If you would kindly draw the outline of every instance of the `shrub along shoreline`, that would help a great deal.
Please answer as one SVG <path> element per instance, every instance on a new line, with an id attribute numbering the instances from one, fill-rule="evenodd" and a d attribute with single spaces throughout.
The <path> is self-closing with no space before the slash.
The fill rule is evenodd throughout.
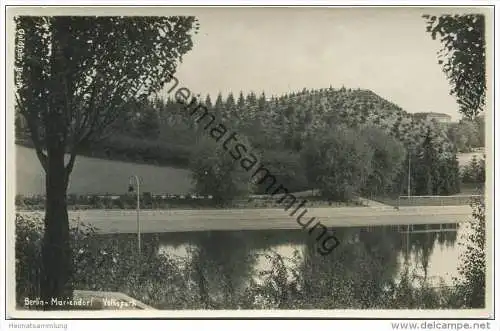
<path id="1" fill-rule="evenodd" d="M 186 195 L 166 196 L 156 195 L 146 192 L 142 194 L 140 202 L 140 208 L 145 210 L 168 209 L 218 209 L 222 208 L 208 196 Z M 105 209 L 116 209 L 120 210 L 129 209 L 136 209 L 137 203 L 135 194 L 115 195 L 81 195 L 71 194 L 67 196 L 68 210 Z M 242 199 L 236 199 L 225 205 L 224 208 L 271 208 L 282 207 L 275 197 L 250 197 Z M 17 195 L 15 203 L 17 211 L 43 211 L 45 207 L 45 197 L 41 195 L 27 196 Z M 344 202 L 329 201 L 318 197 L 307 197 L 308 207 L 361 207 L 365 206 L 361 202 L 352 200 Z"/>

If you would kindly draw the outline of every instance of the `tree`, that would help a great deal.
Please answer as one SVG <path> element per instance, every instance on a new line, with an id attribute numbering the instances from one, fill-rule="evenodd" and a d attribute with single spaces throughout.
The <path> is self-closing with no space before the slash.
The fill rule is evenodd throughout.
<path id="1" fill-rule="evenodd" d="M 438 63 L 443 65 L 443 71 L 447 76 L 452 86 L 451 94 L 456 96 L 462 114 L 469 118 L 473 118 L 482 111 L 485 105 L 485 93 L 486 89 L 485 70 L 485 19 L 484 15 L 478 14 L 468 14 L 466 15 L 443 15 L 438 17 L 427 15 L 422 16 L 426 19 L 427 27 L 427 31 L 431 33 L 433 41 L 439 36 L 443 47 L 438 54 Z"/>
<path id="2" fill-rule="evenodd" d="M 475 118 L 475 122 L 478 134 L 478 147 L 485 147 L 486 129 L 485 124 L 485 120 L 484 115 L 480 115 Z"/>
<path id="3" fill-rule="evenodd" d="M 458 152 L 471 152 L 474 148 L 485 147 L 485 124 L 483 115 L 479 115 L 472 120 L 466 119 L 462 119 L 457 123 L 452 123 L 448 126 L 447 135 L 449 140 L 455 145 Z"/>
<path id="4" fill-rule="evenodd" d="M 412 162 L 412 181 L 414 185 L 415 194 L 427 195 L 431 195 L 435 193 L 436 183 L 439 176 L 439 169 L 437 168 L 438 156 L 436 138 L 434 133 L 429 126 L 427 127 L 423 136 L 423 140 L 417 147 L 415 151 L 415 162 Z"/>
<path id="5" fill-rule="evenodd" d="M 157 108 L 155 108 L 149 101 L 140 105 L 141 109 L 138 113 L 139 117 L 137 120 L 136 129 L 136 134 L 140 137 L 150 139 L 154 139 L 158 138 L 160 131 L 160 120 Z"/>
<path id="6" fill-rule="evenodd" d="M 16 56 L 15 66 L 22 69 L 16 76 L 16 103 L 27 122 L 32 142 L 46 175 L 46 199 L 43 247 L 42 251 L 43 273 L 41 284 L 42 300 L 72 297 L 72 269 L 66 194 L 70 176 L 78 151 L 85 145 L 102 137 L 111 124 L 120 116 L 124 104 L 143 100 L 170 80 L 180 58 L 192 48 L 191 33 L 198 30 L 196 17 L 98 17 L 58 16 L 48 17 L 18 16 L 15 20 L 17 30 L 16 41 L 18 47 L 22 46 L 24 51 Z M 70 155 L 65 162 L 65 153 Z"/>
<path id="7" fill-rule="evenodd" d="M 16 139 L 22 140 L 26 138 L 27 136 L 26 127 L 24 119 L 20 113 L 18 107 L 16 107 L 15 112 L 15 135 Z"/>
<path id="8" fill-rule="evenodd" d="M 251 106 L 252 107 L 256 105 L 257 103 L 257 97 L 253 91 L 249 93 L 246 98 L 245 103 Z"/>
<path id="9" fill-rule="evenodd" d="M 460 192 L 460 169 L 458 159 L 456 153 L 453 152 L 447 155 L 442 154 L 438 161 L 439 175 L 439 184 L 437 188 L 437 195 L 450 194 L 455 194 Z"/>
<path id="10" fill-rule="evenodd" d="M 210 95 L 207 94 L 204 104 L 208 109 L 212 109 L 213 106 L 212 103 L 210 96 Z"/>
<path id="11" fill-rule="evenodd" d="M 465 252 L 461 256 L 461 264 L 459 268 L 459 273 L 460 279 L 457 279 L 457 291 L 464 308 L 485 308 L 486 274 L 486 251 L 485 249 L 486 241 L 485 208 L 484 199 L 480 198 L 472 202 L 473 214 L 474 220 L 470 223 L 471 227 L 471 233 L 465 238 L 467 239 Z"/>
<path id="12" fill-rule="evenodd" d="M 233 121 L 237 121 L 239 119 L 236 107 L 235 99 L 232 92 L 230 92 L 227 97 L 224 104 L 224 119 L 229 119 Z"/>
<path id="13" fill-rule="evenodd" d="M 240 91 L 240 92 L 237 103 L 238 110 L 240 113 L 245 105 L 245 98 L 242 91 Z"/>
<path id="14" fill-rule="evenodd" d="M 222 96 L 223 95 L 219 92 L 216 98 L 216 100 L 214 106 L 214 112 L 216 116 L 217 117 L 221 119 L 223 118 L 224 110 L 224 102 Z"/>
<path id="15" fill-rule="evenodd" d="M 403 161 L 406 153 L 403 144 L 387 134 L 382 130 L 372 126 L 366 126 L 361 130 L 361 135 L 368 143 L 374 151 L 373 155 L 372 166 L 373 170 L 368 177 L 366 185 L 364 189 L 367 193 L 375 194 L 386 193 L 387 189 L 392 185 L 397 176 L 402 170 L 406 170 L 406 167 L 403 167 Z"/>
<path id="16" fill-rule="evenodd" d="M 215 206 L 220 207 L 227 206 L 231 201 L 239 196 L 247 195 L 251 188 L 250 179 L 247 173 L 241 167 L 239 163 L 235 162 L 229 152 L 215 142 L 210 138 L 200 138 L 198 146 L 192 153 L 189 166 L 192 173 L 192 178 L 196 189 L 196 193 L 203 195 L 211 195 Z"/>
<path id="17" fill-rule="evenodd" d="M 483 185 L 485 182 L 486 177 L 485 168 L 485 161 L 484 157 L 479 160 L 475 154 L 469 163 L 463 168 L 462 179 L 463 183 L 473 183 Z"/>
<path id="18" fill-rule="evenodd" d="M 372 170 L 373 151 L 365 139 L 360 138 L 357 132 L 351 129 L 340 126 L 333 128 L 328 128 L 320 132 L 308 142 L 303 151 L 302 155 L 307 173 L 307 177 L 310 185 L 321 190 L 323 196 L 338 201 L 345 201 L 349 199 L 362 188 Z"/>

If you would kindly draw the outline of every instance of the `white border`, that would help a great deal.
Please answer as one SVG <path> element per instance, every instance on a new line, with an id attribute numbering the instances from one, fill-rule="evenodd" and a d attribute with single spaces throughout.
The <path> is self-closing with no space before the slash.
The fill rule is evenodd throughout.
<path id="1" fill-rule="evenodd" d="M 387 311 L 365 310 L 321 311 L 317 310 L 305 311 L 268 311 L 165 311 L 143 312 L 140 316 L 129 312 L 112 312 L 113 318 L 142 317 L 157 318 L 161 316 L 166 318 L 185 317 L 238 317 L 291 317 L 354 318 L 358 317 L 373 318 L 389 317 L 394 318 L 424 317 L 439 318 L 457 318 L 457 311 L 448 310 L 444 311 Z M 345 2 L 317 1 L 288 1 L 287 6 L 364 6 L 387 5 L 393 6 L 410 5 L 417 7 L 423 7 L 427 5 L 440 6 L 469 6 L 492 5 L 492 1 L 456 1 L 452 4 L 448 1 L 424 1 L 420 2 L 410 1 L 358 1 Z M 112 6 L 117 5 L 125 6 L 140 5 L 175 5 L 179 6 L 208 5 L 202 1 L 171 1 L 167 3 L 163 1 L 124 1 L 76 1 L 71 3 L 72 7 L 86 5 L 108 5 Z M 9 149 L 9 143 L 13 143 L 12 135 L 9 136 L 7 142 L 4 141 L 5 133 L 4 117 L 1 117 L 1 141 L 5 143 L 1 147 L 1 160 L 2 172 L 0 178 L 0 183 L 5 187 L 6 181 L 4 170 L 7 162 L 8 169 L 14 169 L 12 157 L 6 158 L 6 152 L 5 148 Z M 278 1 L 212 1 L 210 5 L 230 6 L 237 5 L 284 5 Z M 1 1 L 2 5 L 52 5 L 67 6 L 68 2 L 54 1 Z M 77 315 L 82 318 L 88 318 L 111 317 L 109 312 L 86 312 L 82 313 L 68 312 L 56 313 L 61 317 L 73 317 Z M 358 321 L 357 326 L 377 329 L 386 325 L 390 327 L 390 321 L 380 321 L 376 323 L 369 321 Z M 459 311 L 461 318 L 485 317 L 484 312 L 476 310 Z M 33 318 L 49 317 L 50 312 L 30 312 L 29 316 Z M 5 229 L 1 226 L 1 244 L 0 253 L 4 254 L 4 247 Z M 293 325 L 299 327 L 310 328 L 313 321 L 303 324 L 292 320 Z M 101 321 L 87 321 L 86 328 L 95 322 L 108 328 L 112 325 Z M 354 322 L 342 321 L 336 321 L 337 326 L 355 326 Z M 2 102 L 6 99 L 4 82 L 2 78 L 1 88 Z M 5 293 L 4 282 L 5 275 L 2 273 L 1 280 L 2 293 Z M 127 327 L 135 326 L 138 321 L 126 321 Z M 7 113 L 7 123 L 13 123 L 13 115 Z M 4 211 L 6 207 L 5 200 L 1 199 L 0 210 Z M 140 321 L 142 327 L 146 323 L 159 325 L 154 321 Z M 5 22 L 5 10 L 2 10 L 0 22 Z M 2 38 L 1 47 L 5 55 L 5 38 Z M 1 73 L 9 75 L 2 64 Z M 246 326 L 254 325 L 255 321 L 247 321 Z M 314 321 L 314 324 L 321 324 L 325 325 L 325 321 Z M 5 25 L 2 23 L 2 35 L 5 36 Z M 0 308 L 4 312 L 4 303 L 1 299 Z M 124 325 L 123 321 L 115 321 L 111 323 Z M 493 192 L 493 187 L 489 187 L 488 191 Z M 490 230 L 490 238 L 493 238 L 493 234 Z M 177 324 L 174 320 L 168 323 Z M 71 328 L 78 327 L 75 325 L 71 325 Z M 494 106 L 490 104 L 490 110 Z M 0 299 L 5 296 L 0 295 Z M 498 287 L 494 290 L 498 291 Z"/>

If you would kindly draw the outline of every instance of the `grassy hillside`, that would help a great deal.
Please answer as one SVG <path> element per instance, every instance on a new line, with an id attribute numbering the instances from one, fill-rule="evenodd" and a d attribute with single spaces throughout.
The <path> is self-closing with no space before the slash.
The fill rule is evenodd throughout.
<path id="1" fill-rule="evenodd" d="M 398 106 L 368 90 L 343 88 L 339 89 L 328 88 L 317 90 L 305 90 L 280 96 L 267 97 L 263 94 L 258 96 L 252 93 L 236 97 L 231 94 L 224 100 L 220 94 L 213 100 L 208 95 L 203 103 L 229 129 L 245 139 L 259 158 L 285 187 L 292 192 L 319 188 L 312 180 L 320 175 L 306 165 L 308 158 L 306 144 L 318 144 L 321 139 L 332 133 L 352 132 L 359 144 L 370 147 L 358 153 L 369 155 L 373 152 L 377 158 L 367 158 L 366 173 L 376 174 L 376 178 L 362 187 L 363 192 L 372 194 L 377 185 L 382 186 L 381 190 L 402 193 L 407 188 L 406 169 L 409 150 L 412 161 L 412 183 L 425 183 L 416 188 L 414 194 L 438 191 L 442 194 L 455 194 L 459 187 L 455 183 L 458 176 L 453 145 L 441 126 L 429 121 L 417 120 Z M 186 169 L 197 154 L 197 146 L 207 133 L 204 129 L 205 123 L 199 123 L 179 104 L 170 99 L 165 100 L 155 99 L 133 107 L 110 128 L 112 135 L 105 140 L 85 147 L 81 152 L 87 157 L 80 157 L 69 188 L 69 193 L 121 193 L 125 191 L 129 174 L 138 173 L 145 178 L 145 191 L 185 194 L 192 185 Z M 32 152 L 26 162 L 20 157 L 20 164 L 30 164 L 30 170 L 20 169 L 19 192 L 41 192 L 40 168 Z M 16 135 L 19 144 L 29 144 L 25 128 L 21 127 L 19 120 Z M 335 165 L 336 170 L 327 172 L 331 174 L 347 168 L 343 165 Z M 386 150 L 390 140 L 400 147 Z M 265 187 L 259 186 L 254 193 L 262 194 Z M 360 176 L 345 174 L 346 179 Z M 436 186 L 445 186 L 443 191 Z M 388 165 L 394 165 L 389 172 Z"/>
<path id="2" fill-rule="evenodd" d="M 192 186 L 188 170 L 170 167 L 164 167 L 91 158 L 78 156 L 69 185 L 68 193 L 83 194 L 103 194 L 107 193 L 122 194 L 127 191 L 130 174 L 135 174 L 141 177 L 143 181 L 141 191 L 147 192 L 185 194 L 189 192 Z M 45 193 L 44 177 L 42 168 L 33 149 L 20 146 L 16 146 L 16 194 L 28 195 Z"/>

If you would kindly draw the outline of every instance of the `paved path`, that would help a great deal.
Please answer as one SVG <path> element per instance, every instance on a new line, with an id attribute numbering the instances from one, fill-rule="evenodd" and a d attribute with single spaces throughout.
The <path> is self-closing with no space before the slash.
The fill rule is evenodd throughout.
<path id="1" fill-rule="evenodd" d="M 177 232 L 220 230 L 258 230 L 281 229 L 301 229 L 295 217 L 288 216 L 290 212 L 286 212 L 282 209 L 233 209 L 213 210 L 146 210 L 140 212 L 141 232 L 146 233 Z M 391 208 L 343 207 L 335 208 L 308 208 L 308 212 L 303 217 L 303 223 L 314 216 L 325 226 L 337 227 L 421 224 L 439 224 L 464 222 L 470 220 L 472 211 L 469 206 L 426 206 L 424 207 L 402 207 L 398 210 Z M 85 211 L 69 211 L 70 220 L 78 218 L 85 223 L 89 223 L 98 228 L 99 233 L 136 233 L 136 212 L 132 210 L 87 210 Z M 22 214 L 32 214 L 37 212 L 22 212 Z"/>

